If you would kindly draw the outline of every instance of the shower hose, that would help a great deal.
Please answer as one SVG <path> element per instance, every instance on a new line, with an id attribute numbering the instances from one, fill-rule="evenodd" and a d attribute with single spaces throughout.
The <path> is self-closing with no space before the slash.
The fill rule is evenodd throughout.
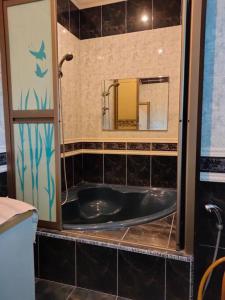
<path id="1" fill-rule="evenodd" d="M 208 279 L 212 273 L 214 269 L 218 266 L 223 263 L 225 263 L 225 257 L 223 257 L 217 260 L 209 266 L 205 273 L 204 274 L 202 278 L 200 283 L 198 292 L 198 296 L 197 300 L 203 300 L 204 294 L 205 285 Z M 221 300 L 225 300 L 225 296 L 224 285 L 222 285 L 222 296 Z M 225 276 L 223 279 L 223 284 L 225 284 Z"/>

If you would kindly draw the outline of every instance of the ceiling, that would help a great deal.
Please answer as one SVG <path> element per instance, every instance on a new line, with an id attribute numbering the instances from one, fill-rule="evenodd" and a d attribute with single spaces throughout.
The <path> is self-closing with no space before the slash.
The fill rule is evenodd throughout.
<path id="1" fill-rule="evenodd" d="M 72 0 L 72 1 L 77 7 L 81 9 L 91 7 L 102 5 L 118 2 L 123 1 L 125 0 Z"/>

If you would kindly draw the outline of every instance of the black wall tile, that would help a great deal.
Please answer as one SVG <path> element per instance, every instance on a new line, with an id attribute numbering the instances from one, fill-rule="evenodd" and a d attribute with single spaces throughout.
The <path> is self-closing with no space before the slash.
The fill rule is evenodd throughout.
<path id="1" fill-rule="evenodd" d="M 126 32 L 125 23 L 125 8 L 126 2 L 124 1 L 125 2 L 120 2 L 102 6 L 102 35 L 105 36 L 113 35 L 118 34 L 122 34 Z"/>
<path id="2" fill-rule="evenodd" d="M 177 157 L 161 156 L 153 156 L 152 159 L 151 183 L 153 187 L 155 187 L 176 188 L 177 184 Z"/>
<path id="3" fill-rule="evenodd" d="M 127 3 L 127 32 L 134 32 L 139 31 L 152 29 L 152 0 L 138 0 L 140 1 L 132 0 L 128 0 Z M 145 15 L 149 18 L 147 22 L 143 22 L 141 18 Z"/>
<path id="4" fill-rule="evenodd" d="M 201 157 L 200 160 L 200 171 L 202 172 L 225 173 L 225 158 L 213 157 Z"/>
<path id="5" fill-rule="evenodd" d="M 8 195 L 7 180 L 7 173 L 5 172 L 1 173 L 0 174 L 0 196 L 2 197 L 6 197 Z"/>
<path id="6" fill-rule="evenodd" d="M 83 155 L 81 154 L 77 155 L 75 155 L 74 158 L 74 185 L 76 185 L 80 184 L 83 180 Z"/>
<path id="7" fill-rule="evenodd" d="M 68 188 L 72 188 L 70 187 L 74 186 L 74 157 L 72 156 L 70 156 L 65 158 L 66 167 L 66 171 L 67 183 Z M 65 191 L 65 185 L 64 168 L 64 161 L 62 157 L 61 159 L 61 180 L 62 188 L 61 186 L 62 191 Z"/>
<path id="8" fill-rule="evenodd" d="M 118 263 L 119 269 L 118 273 L 119 275 L 119 281 L 118 292 L 119 296 L 126 297 L 131 299 L 146 300 L 152 299 L 156 300 L 160 300 L 164 299 L 165 281 L 165 259 L 148 255 L 140 254 L 124 251 L 119 251 L 119 258 Z"/>
<path id="9" fill-rule="evenodd" d="M 7 165 L 7 157 L 6 152 L 2 152 L 4 153 L 0 153 L 0 166 Z"/>
<path id="10" fill-rule="evenodd" d="M 117 250 L 115 249 L 85 244 L 77 243 L 77 285 L 84 288 L 110 293 L 115 295 L 117 292 Z"/>
<path id="11" fill-rule="evenodd" d="M 94 7 L 81 10 L 80 11 L 80 38 L 82 39 L 86 39 L 100 37 L 101 35 L 101 6 L 97 6 L 99 7 Z"/>
<path id="12" fill-rule="evenodd" d="M 128 185 L 141 186 L 150 186 L 150 156 L 140 155 L 128 155 L 127 158 L 127 183 Z"/>
<path id="13" fill-rule="evenodd" d="M 166 299 L 169 300 L 189 300 L 190 278 L 190 262 L 186 262 L 169 259 L 167 259 L 166 262 Z"/>
<path id="14" fill-rule="evenodd" d="M 75 36 L 79 38 L 80 36 L 80 32 L 79 28 L 80 24 L 80 13 L 78 8 L 70 1 L 70 32 L 75 35 Z"/>
<path id="15" fill-rule="evenodd" d="M 112 184 L 118 184 L 125 185 L 126 183 L 126 156 L 124 155 L 104 155 L 104 179 L 105 183 Z"/>
<path id="16" fill-rule="evenodd" d="M 62 25 L 77 37 L 81 39 L 85 39 L 118 34 L 122 34 L 128 32 L 135 32 L 145 30 L 153 29 L 153 18 L 154 20 L 154 28 L 167 27 L 181 24 L 181 0 L 129 0 L 96 7 L 79 10 L 70 0 L 57 0 L 58 12 L 58 22 Z M 148 18 L 147 22 L 143 22 L 142 18 L 145 14 Z"/>
<path id="17" fill-rule="evenodd" d="M 40 278 L 72 285 L 75 285 L 75 242 L 71 241 L 53 238 L 43 236 L 39 236 L 39 268 Z"/>
<path id="18" fill-rule="evenodd" d="M 153 0 L 153 16 L 154 14 L 153 23 L 153 28 L 159 28 L 173 26 L 182 24 L 181 23 L 181 0 Z"/>
<path id="19" fill-rule="evenodd" d="M 57 0 L 57 21 L 68 30 L 69 30 L 69 0 Z"/>
<path id="20" fill-rule="evenodd" d="M 83 154 L 83 177 L 84 181 L 96 183 L 103 183 L 103 155 L 101 154 Z"/>

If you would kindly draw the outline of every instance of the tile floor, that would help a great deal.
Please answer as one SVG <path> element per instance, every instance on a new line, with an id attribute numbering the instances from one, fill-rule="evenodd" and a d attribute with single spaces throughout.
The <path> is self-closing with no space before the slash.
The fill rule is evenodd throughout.
<path id="1" fill-rule="evenodd" d="M 36 300 L 130 300 L 128 299 L 127 299 L 111 295 L 94 291 L 89 290 L 75 287 L 50 281 L 41 279 L 37 279 L 36 282 Z"/>

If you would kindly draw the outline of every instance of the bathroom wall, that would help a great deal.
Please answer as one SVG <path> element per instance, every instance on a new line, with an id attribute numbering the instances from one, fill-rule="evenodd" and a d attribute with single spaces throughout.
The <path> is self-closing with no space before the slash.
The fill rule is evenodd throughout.
<path id="1" fill-rule="evenodd" d="M 60 61 L 63 56 L 67 53 L 73 53 L 74 57 L 73 61 L 65 62 L 62 69 L 63 75 L 61 80 L 62 92 L 62 102 L 63 119 L 65 140 L 70 140 L 82 138 L 81 137 L 82 119 L 80 93 L 80 42 L 78 38 L 68 30 L 60 24 L 58 23 L 57 30 L 58 28 L 58 60 Z"/>
<path id="2" fill-rule="evenodd" d="M 211 264 L 215 248 L 217 233 L 216 218 L 205 210 L 205 204 L 210 203 L 218 205 L 222 210 L 223 223 L 225 224 L 225 147 L 224 139 L 225 127 L 225 93 L 225 61 L 224 57 L 225 47 L 225 20 L 224 16 L 225 8 L 225 4 L 224 0 L 208 0 L 207 4 L 205 40 L 205 54 L 204 73 L 203 96 L 202 128 L 201 149 L 201 161 L 196 202 L 196 217 L 195 270 L 195 297 L 196 295 L 199 281 L 207 267 Z M 222 279 L 224 271 L 224 266 L 219 266 L 213 273 L 210 285 L 204 299 L 208 300 L 215 299 L 220 299 Z M 221 241 L 218 256 L 219 257 L 225 256 L 225 232 L 223 228 Z"/>
<path id="3" fill-rule="evenodd" d="M 82 182 L 114 184 L 133 186 L 158 187 L 165 188 L 176 188 L 177 180 L 177 147 L 176 143 L 170 144 L 147 143 L 101 142 L 84 142 L 82 143 L 72 143 L 66 145 L 66 166 L 68 182 L 68 188 L 72 187 Z M 63 167 L 62 169 L 62 189 L 65 190 Z"/>
<path id="4" fill-rule="evenodd" d="M 153 138 L 162 139 L 172 139 L 176 140 L 178 135 L 179 92 L 180 76 L 181 33 L 181 26 L 175 26 L 166 28 L 151 30 L 99 38 L 93 39 L 82 40 L 80 44 L 80 98 L 82 105 L 82 137 L 84 140 L 89 139 L 126 139 L 130 138 L 135 139 L 149 139 Z M 169 76 L 170 80 L 169 87 L 170 91 L 169 98 L 169 114 L 168 131 L 131 132 L 127 131 L 115 131 L 111 132 L 107 131 L 102 131 L 102 100 L 101 96 L 102 90 L 102 83 L 103 79 L 123 78 L 148 77 L 154 77 L 156 76 Z M 158 50 L 162 48 L 163 54 Z"/>
<path id="5" fill-rule="evenodd" d="M 72 52 L 76 56 L 72 62 L 65 62 L 63 67 L 64 75 L 62 82 L 63 90 L 62 97 L 66 147 L 66 164 L 68 181 L 68 186 L 71 187 L 83 181 L 114 184 L 176 188 L 178 124 L 180 75 L 181 43 L 181 1 L 177 0 L 171 2 L 158 0 L 137 2 L 129 0 L 102 6 L 79 10 L 69 1 L 58 1 L 58 21 L 59 59 L 67 52 Z M 169 110 L 168 131 L 160 131 L 138 132 L 132 131 L 102 131 L 102 83 L 104 79 L 146 77 L 161 76 L 169 76 Z M 139 22 L 143 9 L 150 17 L 147 23 Z M 64 178 L 62 169 L 62 187 L 64 190 Z M 162 169 L 167 171 L 162 173 Z"/>
<path id="6" fill-rule="evenodd" d="M 99 140 L 105 141 L 110 140 L 117 141 L 121 139 L 139 141 L 154 139 L 163 142 L 177 142 L 178 130 L 179 93 L 181 40 L 181 0 L 167 1 L 156 0 L 152 1 L 143 0 L 138 3 L 132 0 L 79 10 L 69 1 L 58 0 L 58 21 L 64 28 L 59 31 L 61 44 L 65 45 L 66 38 L 62 33 L 65 28 L 80 39 L 78 43 L 80 51 L 77 59 L 80 81 L 75 79 L 68 73 L 69 80 L 65 80 L 67 93 L 72 84 L 66 85 L 74 80 L 74 87 L 79 95 L 79 101 L 73 98 L 73 109 L 80 112 L 76 121 L 82 124 L 76 130 L 68 124 L 76 122 L 71 115 L 70 99 L 64 111 L 65 117 L 66 137 L 68 142 L 77 139 L 90 140 L 94 141 Z M 134 132 L 102 132 L 101 97 L 103 79 L 160 76 L 170 76 L 169 126 L 168 131 Z M 144 10 L 150 19 L 145 23 L 139 21 Z M 64 103 L 68 98 L 64 97 Z"/>

